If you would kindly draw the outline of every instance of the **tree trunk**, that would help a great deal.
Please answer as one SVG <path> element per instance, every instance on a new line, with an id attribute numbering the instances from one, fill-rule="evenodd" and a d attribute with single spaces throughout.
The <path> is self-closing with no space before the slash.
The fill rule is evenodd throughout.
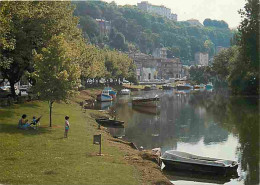
<path id="1" fill-rule="evenodd" d="M 15 90 L 15 86 L 14 88 L 15 83 L 12 81 L 10 81 L 11 93 L 13 98 L 15 98 L 16 95 Z"/>
<path id="2" fill-rule="evenodd" d="M 49 107 L 50 115 L 49 113 L 50 118 L 49 116 L 50 120 L 50 127 L 52 127 L 52 106 L 54 102 L 53 101 L 49 101 Z"/>

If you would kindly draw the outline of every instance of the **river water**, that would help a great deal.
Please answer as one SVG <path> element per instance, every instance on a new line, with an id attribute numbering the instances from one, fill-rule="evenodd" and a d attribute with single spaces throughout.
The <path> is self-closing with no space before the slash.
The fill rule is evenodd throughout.
<path id="1" fill-rule="evenodd" d="M 134 92 L 129 96 L 118 96 L 116 101 L 112 104 L 102 104 L 102 109 L 106 109 L 110 107 L 110 109 L 116 110 L 117 119 L 125 121 L 125 128 L 110 128 L 110 133 L 116 137 L 121 137 L 126 140 L 133 142 L 139 147 L 146 149 L 150 149 L 160 147 L 164 153 L 167 150 L 176 150 L 209 157 L 234 160 L 239 162 L 238 175 L 231 178 L 226 178 L 176 171 L 171 172 L 163 171 L 168 178 L 176 185 L 192 185 L 199 184 L 204 185 L 208 184 L 243 185 L 252 185 L 259 184 L 259 98 L 254 98 L 232 97 L 223 92 L 209 91 L 193 91 L 189 92 L 170 90 L 165 91 L 161 90 L 143 91 Z M 133 108 L 131 102 L 131 98 L 136 96 L 149 97 L 153 97 L 158 94 L 161 100 L 158 103 L 158 108 Z"/>

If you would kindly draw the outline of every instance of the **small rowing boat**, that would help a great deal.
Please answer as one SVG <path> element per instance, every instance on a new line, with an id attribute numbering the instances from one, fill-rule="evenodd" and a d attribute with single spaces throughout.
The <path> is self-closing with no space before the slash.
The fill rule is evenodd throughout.
<path id="1" fill-rule="evenodd" d="M 96 121 L 98 124 L 105 125 L 117 126 L 121 126 L 125 123 L 122 121 L 116 120 L 105 118 L 97 118 Z"/>
<path id="2" fill-rule="evenodd" d="M 169 150 L 164 153 L 160 158 L 163 162 L 166 168 L 173 169 L 179 169 L 183 170 L 196 171 L 206 173 L 211 173 L 224 175 L 228 175 L 233 174 L 237 172 L 238 164 L 236 161 L 226 160 L 213 158 L 198 156 L 191 154 L 183 152 L 173 150 Z"/>

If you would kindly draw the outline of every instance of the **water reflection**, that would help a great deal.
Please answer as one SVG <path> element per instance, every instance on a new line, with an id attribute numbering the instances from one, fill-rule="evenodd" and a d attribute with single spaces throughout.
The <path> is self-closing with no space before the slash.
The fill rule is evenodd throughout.
<path id="1" fill-rule="evenodd" d="M 227 159 L 239 161 L 240 165 L 238 171 L 240 177 L 223 183 L 226 184 L 238 184 L 253 185 L 259 183 L 259 121 L 258 98 L 252 98 L 230 97 L 223 92 L 209 91 L 177 91 L 173 90 L 169 91 L 163 91 L 159 90 L 157 91 L 135 92 L 134 96 L 153 97 L 156 95 L 160 95 L 160 108 L 154 112 L 147 114 L 146 110 L 141 110 L 132 109 L 131 100 L 129 96 L 120 97 L 114 105 L 114 109 L 116 109 L 118 118 L 125 121 L 124 139 L 134 142 L 137 146 L 149 149 L 157 147 L 161 147 L 163 151 L 172 149 L 210 157 Z M 189 180 L 178 180 L 173 184 L 192 184 Z"/>
<path id="2" fill-rule="evenodd" d="M 165 173 L 166 177 L 170 179 L 174 184 L 188 184 L 186 183 L 195 184 L 204 184 L 202 185 L 209 184 L 224 184 L 229 182 L 238 177 L 237 175 L 233 176 L 234 177 L 229 177 L 217 175 L 205 174 L 193 172 L 177 170 L 176 171 L 172 171 Z"/>

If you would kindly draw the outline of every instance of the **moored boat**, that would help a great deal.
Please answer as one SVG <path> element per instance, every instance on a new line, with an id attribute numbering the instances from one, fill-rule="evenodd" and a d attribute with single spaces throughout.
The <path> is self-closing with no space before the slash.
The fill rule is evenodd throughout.
<path id="1" fill-rule="evenodd" d="M 110 96 L 112 96 L 112 98 L 116 98 L 117 92 L 115 91 L 110 87 L 105 87 L 103 91 L 108 91 Z"/>
<path id="2" fill-rule="evenodd" d="M 212 89 L 213 88 L 213 84 L 210 82 L 206 84 L 206 89 Z"/>
<path id="3" fill-rule="evenodd" d="M 128 89 L 122 89 L 120 92 L 121 95 L 128 95 L 132 92 Z"/>
<path id="4" fill-rule="evenodd" d="M 104 125 L 108 125 L 109 127 L 109 125 L 114 126 L 121 126 L 125 123 L 122 121 L 116 120 L 105 118 L 97 118 L 96 121 L 98 124 Z"/>
<path id="5" fill-rule="evenodd" d="M 196 90 L 200 89 L 204 89 L 205 87 L 205 85 L 203 84 L 199 84 L 201 85 L 194 85 L 194 89 Z"/>
<path id="6" fill-rule="evenodd" d="M 166 168 L 171 169 L 178 169 L 192 171 L 196 171 L 205 173 L 209 173 L 225 175 L 231 175 L 237 172 L 238 164 L 236 161 L 226 160 L 213 158 L 198 156 L 184 152 L 177 151 L 173 150 L 169 150 L 164 153 L 160 158 L 163 162 Z"/>
<path id="7" fill-rule="evenodd" d="M 160 97 L 156 96 L 153 98 L 148 98 L 136 97 L 132 99 L 132 104 L 133 106 L 137 106 L 152 107 L 156 107 L 159 100 L 159 98 Z"/>
<path id="8" fill-rule="evenodd" d="M 151 90 L 151 86 L 145 86 L 143 90 L 147 91 Z"/>
<path id="9" fill-rule="evenodd" d="M 174 88 L 171 84 L 164 84 L 163 86 L 162 84 L 162 89 L 165 90 L 170 90 Z"/>
<path id="10" fill-rule="evenodd" d="M 156 84 L 152 84 L 151 89 L 152 90 L 157 90 L 157 88 Z"/>
<path id="11" fill-rule="evenodd" d="M 97 96 L 97 101 L 105 102 L 108 101 L 112 101 L 113 99 L 113 98 L 109 93 L 109 91 L 105 90 L 103 90 L 100 95 L 99 93 Z"/>
<path id="12" fill-rule="evenodd" d="M 186 83 L 187 84 L 178 84 L 176 87 L 177 90 L 188 90 L 192 89 L 192 86 L 190 84 Z"/>

